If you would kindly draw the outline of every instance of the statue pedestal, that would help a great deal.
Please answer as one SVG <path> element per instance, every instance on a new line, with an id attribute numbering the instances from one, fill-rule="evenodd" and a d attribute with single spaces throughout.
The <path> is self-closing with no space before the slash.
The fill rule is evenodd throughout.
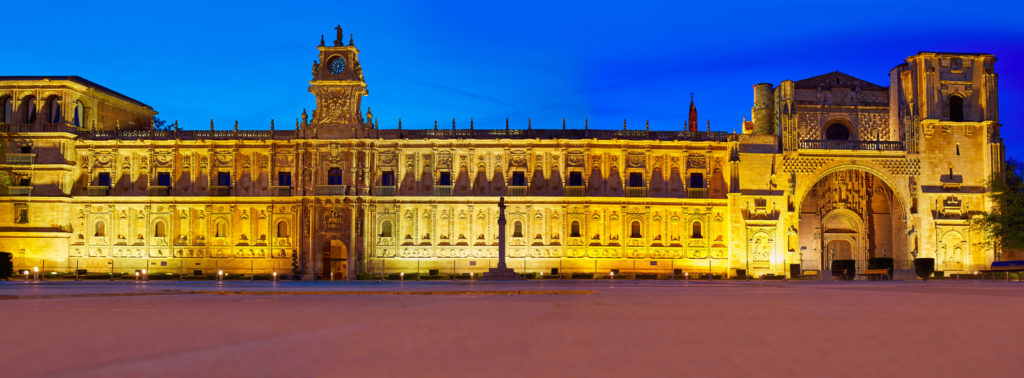
<path id="1" fill-rule="evenodd" d="M 505 267 L 501 267 L 497 268 L 493 268 L 489 269 L 487 273 L 484 274 L 478 279 L 484 281 L 503 281 L 520 280 L 522 279 L 513 269 Z"/>

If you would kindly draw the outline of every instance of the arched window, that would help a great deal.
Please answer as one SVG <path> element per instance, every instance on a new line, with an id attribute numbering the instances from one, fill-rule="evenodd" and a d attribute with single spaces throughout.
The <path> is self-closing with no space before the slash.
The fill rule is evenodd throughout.
<path id="1" fill-rule="evenodd" d="M 697 221 L 692 223 L 692 229 L 691 238 L 698 239 L 702 238 L 702 226 L 701 222 Z"/>
<path id="2" fill-rule="evenodd" d="M 949 99 L 949 117 L 950 121 L 957 122 L 963 122 L 964 120 L 963 98 L 957 95 L 952 95 Z"/>
<path id="3" fill-rule="evenodd" d="M 13 121 L 13 102 L 10 96 L 5 96 L 0 99 L 0 124 L 7 123 Z"/>
<path id="4" fill-rule="evenodd" d="M 49 123 L 57 123 L 61 121 L 61 110 L 59 98 L 56 96 L 52 96 L 47 100 L 48 120 Z"/>
<path id="5" fill-rule="evenodd" d="M 390 221 L 384 221 L 381 226 L 381 230 L 380 237 L 392 237 L 392 225 Z"/>
<path id="6" fill-rule="evenodd" d="M 154 228 L 154 237 L 166 237 L 166 226 L 164 222 L 160 221 L 159 221 L 155 223 Z"/>
<path id="7" fill-rule="evenodd" d="M 279 221 L 277 224 L 276 234 L 278 238 L 284 238 L 288 237 L 289 234 L 288 225 L 286 221 Z"/>
<path id="8" fill-rule="evenodd" d="M 95 225 L 95 231 L 94 236 L 101 237 L 105 236 L 105 224 L 101 221 L 97 221 Z"/>
<path id="9" fill-rule="evenodd" d="M 81 127 L 85 125 L 84 112 L 84 105 L 80 101 L 76 101 L 75 104 L 73 119 L 73 124 L 77 127 Z"/>
<path id="10" fill-rule="evenodd" d="M 518 221 L 514 221 L 514 226 L 513 237 L 523 237 L 523 231 L 522 222 Z"/>
<path id="11" fill-rule="evenodd" d="M 221 221 L 218 221 L 215 226 L 215 237 L 225 237 L 226 235 L 226 226 L 225 222 Z"/>
<path id="12" fill-rule="evenodd" d="M 849 129 L 845 125 L 838 123 L 833 123 L 827 127 L 826 132 L 826 140 L 837 140 L 842 141 L 849 140 L 850 136 Z"/>
<path id="13" fill-rule="evenodd" d="M 29 96 L 23 99 L 19 110 L 21 114 L 21 119 L 22 123 L 34 123 L 36 119 L 36 111 L 35 96 Z"/>
<path id="14" fill-rule="evenodd" d="M 633 238 L 641 238 L 642 236 L 641 227 L 641 223 L 638 221 L 633 221 L 631 224 L 631 233 L 630 237 Z"/>
<path id="15" fill-rule="evenodd" d="M 570 237 L 581 237 L 580 230 L 580 223 L 577 221 L 572 221 L 571 226 Z"/>
<path id="16" fill-rule="evenodd" d="M 336 167 L 332 168 L 328 171 L 328 185 L 343 185 L 342 174 L 342 170 Z"/>

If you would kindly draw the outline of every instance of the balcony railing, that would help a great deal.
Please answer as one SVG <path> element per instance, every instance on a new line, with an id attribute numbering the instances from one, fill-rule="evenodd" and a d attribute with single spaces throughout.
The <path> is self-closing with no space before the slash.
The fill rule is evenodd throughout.
<path id="1" fill-rule="evenodd" d="M 379 186 L 375 187 L 375 195 L 380 196 L 395 196 L 396 192 L 396 187 L 394 186 Z"/>
<path id="2" fill-rule="evenodd" d="M 646 197 L 648 188 L 644 187 L 625 187 L 625 195 L 628 197 Z"/>
<path id="3" fill-rule="evenodd" d="M 109 195 L 110 190 L 110 186 L 89 186 L 87 189 L 87 194 L 90 196 L 105 196 Z"/>
<path id="4" fill-rule="evenodd" d="M 212 196 L 230 196 L 231 194 L 231 187 L 229 186 L 210 186 L 210 191 Z"/>
<path id="5" fill-rule="evenodd" d="M 572 196 L 579 197 L 586 196 L 586 190 L 585 186 L 564 186 L 566 196 Z"/>
<path id="6" fill-rule="evenodd" d="M 170 186 L 162 186 L 156 185 L 154 186 L 150 186 L 149 191 L 149 196 L 170 196 Z"/>
<path id="7" fill-rule="evenodd" d="M 29 165 L 34 164 L 34 159 L 36 155 L 32 153 L 6 153 L 6 163 L 8 164 Z"/>
<path id="8" fill-rule="evenodd" d="M 8 186 L 8 194 L 11 196 L 30 196 L 32 192 L 33 186 Z"/>
<path id="9" fill-rule="evenodd" d="M 318 185 L 316 188 L 316 194 L 321 195 L 336 196 L 345 195 L 347 191 L 347 185 Z"/>
<path id="10" fill-rule="evenodd" d="M 876 151 L 901 151 L 905 149 L 902 141 L 854 141 L 832 140 L 801 140 L 797 146 L 801 149 L 817 149 L 840 150 L 853 150 Z"/>
<path id="11" fill-rule="evenodd" d="M 289 186 L 272 186 L 271 189 L 273 196 L 285 197 L 292 196 L 292 188 Z"/>
<path id="12" fill-rule="evenodd" d="M 436 196 L 451 196 L 453 192 L 453 186 L 451 185 L 435 185 L 434 190 L 435 197 Z"/>
<path id="13" fill-rule="evenodd" d="M 707 198 L 707 188 L 687 188 L 687 197 L 690 198 Z"/>
<path id="14" fill-rule="evenodd" d="M 527 196 L 528 192 L 528 190 L 527 186 L 509 186 L 508 185 L 507 190 L 509 196 Z"/>

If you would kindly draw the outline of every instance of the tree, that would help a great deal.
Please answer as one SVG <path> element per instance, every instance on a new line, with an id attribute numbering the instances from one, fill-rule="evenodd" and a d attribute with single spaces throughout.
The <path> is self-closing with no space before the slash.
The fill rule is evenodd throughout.
<path id="1" fill-rule="evenodd" d="M 154 116 L 153 121 L 153 128 L 156 130 L 170 130 L 171 126 L 167 124 L 167 121 Z"/>
<path id="2" fill-rule="evenodd" d="M 987 236 L 988 242 L 993 243 L 997 250 L 1024 250 L 1024 177 L 1024 162 L 1008 157 L 1002 175 L 995 175 L 989 180 L 992 190 L 990 197 L 993 201 L 993 209 L 989 212 L 980 212 L 974 219 L 975 225 Z"/>

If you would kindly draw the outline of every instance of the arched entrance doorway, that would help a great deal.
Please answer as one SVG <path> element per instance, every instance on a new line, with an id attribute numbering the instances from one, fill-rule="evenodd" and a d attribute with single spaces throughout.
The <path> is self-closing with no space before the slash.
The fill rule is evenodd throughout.
<path id="1" fill-rule="evenodd" d="M 872 173 L 861 169 L 847 169 L 831 172 L 821 177 L 806 193 L 800 206 L 799 221 L 799 239 L 801 264 L 807 269 L 830 269 L 833 260 L 855 260 L 858 273 L 866 270 L 870 258 L 886 257 L 894 259 L 895 269 L 907 269 L 909 262 L 906 235 L 907 230 L 902 201 L 886 182 Z"/>
<path id="2" fill-rule="evenodd" d="M 348 266 L 347 261 L 347 249 L 344 243 L 338 240 L 329 240 L 322 245 L 321 252 L 322 263 L 321 276 L 322 279 L 330 279 L 333 272 L 333 279 L 342 280 L 347 279 Z"/>

